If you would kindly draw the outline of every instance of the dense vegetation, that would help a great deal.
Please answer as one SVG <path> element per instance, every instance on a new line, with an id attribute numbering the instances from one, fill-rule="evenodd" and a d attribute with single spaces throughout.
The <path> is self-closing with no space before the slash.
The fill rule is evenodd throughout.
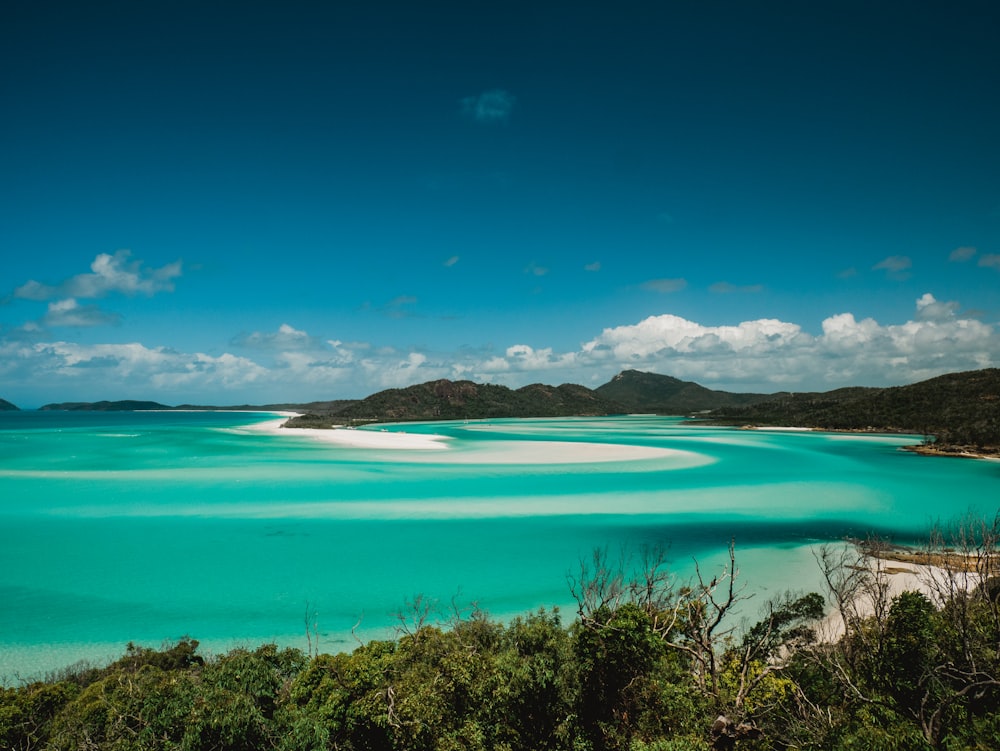
<path id="1" fill-rule="evenodd" d="M 694 382 L 680 380 L 669 376 L 633 370 L 627 370 L 618 374 L 609 382 L 594 390 L 600 395 L 625 406 L 628 411 L 672 415 L 687 415 L 692 413 L 721 408 L 751 405 L 780 396 L 779 394 L 734 393 L 708 389 Z"/>
<path id="2" fill-rule="evenodd" d="M 0 411 L 16 411 L 20 409 L 17 406 L 10 402 L 0 398 Z"/>
<path id="3" fill-rule="evenodd" d="M 911 385 L 881 389 L 846 389 L 818 394 L 792 394 L 748 407 L 718 409 L 711 414 L 711 418 L 739 424 L 794 425 L 840 430 L 889 430 L 935 436 L 941 446 L 967 446 L 975 449 L 1000 448 L 1000 369 L 986 369 L 945 375 Z"/>
<path id="4" fill-rule="evenodd" d="M 604 398 L 591 389 L 573 384 L 566 384 L 556 387 L 540 384 L 534 384 L 514 390 L 504 386 L 461 381 L 438 380 L 400 389 L 391 389 L 379 392 L 332 414 L 313 412 L 288 422 L 289 427 L 319 427 L 348 422 L 385 422 L 563 416 L 616 414 L 624 411 L 622 405 Z"/>
<path id="5" fill-rule="evenodd" d="M 579 609 L 572 625 L 564 626 L 558 613 L 541 611 L 502 625 L 479 612 L 453 612 L 448 623 L 431 624 L 431 608 L 420 598 L 400 616 L 401 638 L 364 644 L 349 654 L 315 654 L 273 645 L 203 659 L 188 638 L 159 651 L 129 645 L 123 658 L 102 669 L 72 668 L 46 680 L 0 690 L 0 748 L 24 751 L 31 749 L 342 749 L 355 751 L 445 749 L 692 751 L 714 749 L 994 749 L 1000 747 L 1000 567 L 996 557 L 1000 522 L 959 524 L 947 544 L 959 548 L 964 565 L 928 577 L 924 591 L 889 597 L 887 568 L 878 541 L 824 548 L 817 558 L 846 631 L 838 641 L 816 639 L 825 600 L 819 595 L 785 596 L 764 604 L 754 625 L 737 627 L 737 613 L 750 614 L 735 578 L 735 550 L 726 569 L 679 586 L 664 568 L 662 555 L 645 550 L 636 561 L 614 561 L 599 550 L 570 581 Z M 928 562 L 944 562 L 944 536 L 937 535 L 919 557 Z"/>
<path id="6" fill-rule="evenodd" d="M 155 410 L 168 410 L 172 408 L 154 401 L 125 400 L 117 401 L 75 402 L 52 403 L 42 406 L 39 410 L 48 411 L 52 410 L 65 411 L 132 411 Z"/>

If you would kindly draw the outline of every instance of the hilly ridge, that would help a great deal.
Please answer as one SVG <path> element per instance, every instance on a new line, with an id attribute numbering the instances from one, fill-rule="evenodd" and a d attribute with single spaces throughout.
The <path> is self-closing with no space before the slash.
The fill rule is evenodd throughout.
<path id="1" fill-rule="evenodd" d="M 533 384 L 514 390 L 505 386 L 443 379 L 399 389 L 391 389 L 379 392 L 335 412 L 321 414 L 313 413 L 290 419 L 289 427 L 323 427 L 347 421 L 389 422 L 518 417 L 550 417 L 584 415 L 604 415 L 624 412 L 622 405 L 601 396 L 591 389 L 575 384 L 565 384 L 555 387 L 542 384 Z"/>

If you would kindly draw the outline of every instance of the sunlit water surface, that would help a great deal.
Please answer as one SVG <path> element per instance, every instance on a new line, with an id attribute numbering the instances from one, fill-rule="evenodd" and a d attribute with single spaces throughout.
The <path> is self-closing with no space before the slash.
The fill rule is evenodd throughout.
<path id="1" fill-rule="evenodd" d="M 916 437 L 738 430 L 685 424 L 676 419 L 644 416 L 592 419 L 504 420 L 389 426 L 389 430 L 446 435 L 446 450 L 355 449 L 300 436 L 260 433 L 252 427 L 274 415 L 245 413 L 98 413 L 0 412 L 0 682 L 12 683 L 84 659 L 102 661 L 120 655 L 129 640 L 151 646 L 189 634 L 209 652 L 272 641 L 306 649 L 306 611 L 317 625 L 323 651 L 351 650 L 360 641 L 392 635 L 399 611 L 418 594 L 440 601 L 443 609 L 474 602 L 497 618 L 560 606 L 567 622 L 575 615 L 567 578 L 595 548 L 638 550 L 643 544 L 668 545 L 671 567 L 681 579 L 691 575 L 695 558 L 705 572 L 720 571 L 730 538 L 736 541 L 739 578 L 755 596 L 743 605 L 748 619 L 768 593 L 818 588 L 819 576 L 811 545 L 874 531 L 901 541 L 919 540 L 932 523 L 968 513 L 996 514 L 1000 497 L 1000 462 L 925 458 L 898 449 Z M 623 446 L 646 446 L 645 459 L 625 460 Z M 588 445 L 567 444 L 614 444 L 607 452 Z"/>

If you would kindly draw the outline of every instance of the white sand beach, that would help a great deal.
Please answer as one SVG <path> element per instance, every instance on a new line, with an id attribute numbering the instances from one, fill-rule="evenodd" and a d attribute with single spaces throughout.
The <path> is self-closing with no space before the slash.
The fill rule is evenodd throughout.
<path id="1" fill-rule="evenodd" d="M 285 428 L 286 417 L 247 426 L 248 430 L 282 436 L 297 436 L 353 448 L 367 448 L 397 450 L 441 450 L 446 448 L 447 437 L 433 434 L 419 434 L 391 431 L 358 430 L 349 428 L 316 429 L 310 428 Z"/>
<path id="2" fill-rule="evenodd" d="M 684 466 L 696 466 L 713 460 L 694 452 L 646 446 L 586 442 L 498 440 L 478 442 L 470 447 L 449 451 L 446 461 L 451 464 L 563 464 L 621 462 L 655 459 L 670 459 Z M 282 427 L 287 420 L 283 418 L 247 426 L 247 430 L 275 435 L 302 437 L 347 448 L 399 451 L 407 452 L 398 459 L 409 462 L 430 462 L 443 460 L 440 451 L 451 449 L 449 437 L 435 434 L 411 433 L 399 430 L 383 430 L 340 428 L 323 429 Z"/>

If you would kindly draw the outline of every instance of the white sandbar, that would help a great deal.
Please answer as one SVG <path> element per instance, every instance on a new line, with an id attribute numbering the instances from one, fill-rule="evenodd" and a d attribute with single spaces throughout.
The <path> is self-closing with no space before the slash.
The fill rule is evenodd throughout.
<path id="1" fill-rule="evenodd" d="M 558 441 L 524 441 L 516 440 L 480 441 L 458 448 L 449 445 L 450 437 L 436 434 L 409 433 L 398 431 L 342 428 L 320 429 L 282 427 L 286 420 L 278 419 L 247 426 L 249 430 L 275 435 L 292 435 L 333 444 L 347 448 L 408 451 L 407 455 L 399 458 L 409 462 L 430 462 L 441 461 L 441 450 L 449 450 L 446 460 L 449 464 L 560 464 L 618 462 L 657 459 L 671 459 L 683 466 L 695 466 L 715 461 L 711 458 L 693 452 L 655 447 L 605 443 Z M 426 451 L 435 452 L 436 456 L 424 452 Z"/>
<path id="2" fill-rule="evenodd" d="M 312 428 L 284 428 L 285 418 L 246 426 L 249 430 L 283 436 L 293 435 L 353 448 L 369 448 L 403 450 L 439 450 L 446 449 L 447 437 L 434 434 L 419 434 L 400 432 L 361 430 L 346 428 L 316 429 Z"/>

